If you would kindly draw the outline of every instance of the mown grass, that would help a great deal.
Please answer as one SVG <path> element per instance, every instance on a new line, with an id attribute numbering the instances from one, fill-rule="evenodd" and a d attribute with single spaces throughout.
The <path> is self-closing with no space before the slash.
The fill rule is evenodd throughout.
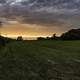
<path id="1" fill-rule="evenodd" d="M 0 80 L 80 80 L 80 41 L 54 41 L 44 40 L 42 41 L 29 41 L 23 42 L 25 41 L 21 42 L 23 41 L 17 41 L 9 43 L 4 47 L 1 47 L 0 50 Z"/>

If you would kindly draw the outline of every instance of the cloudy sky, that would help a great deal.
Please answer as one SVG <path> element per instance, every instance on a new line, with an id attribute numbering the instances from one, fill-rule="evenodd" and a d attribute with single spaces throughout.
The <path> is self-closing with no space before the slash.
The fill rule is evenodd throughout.
<path id="1" fill-rule="evenodd" d="M 0 0 L 0 20 L 3 22 L 3 26 L 2 24 L 0 30 L 2 34 L 10 36 L 22 35 L 25 36 L 49 36 L 53 34 L 53 33 L 57 33 L 59 35 L 64 32 L 70 29 L 75 28 L 80 28 L 80 0 Z"/>

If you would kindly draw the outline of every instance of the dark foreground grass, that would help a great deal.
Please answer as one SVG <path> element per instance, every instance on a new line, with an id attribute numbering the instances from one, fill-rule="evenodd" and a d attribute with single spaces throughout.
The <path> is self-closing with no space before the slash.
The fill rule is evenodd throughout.
<path id="1" fill-rule="evenodd" d="M 34 41 L 18 42 L 13 42 L 8 44 L 4 47 L 0 48 L 0 80 L 80 80 L 80 41 L 49 41 L 45 40 L 47 41 Z"/>

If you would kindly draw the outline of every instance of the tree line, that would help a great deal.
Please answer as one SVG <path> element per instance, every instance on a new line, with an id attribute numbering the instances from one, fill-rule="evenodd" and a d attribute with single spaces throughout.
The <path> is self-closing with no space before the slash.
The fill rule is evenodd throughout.
<path id="1" fill-rule="evenodd" d="M 45 37 L 47 38 L 42 37 L 38 37 L 37 40 L 80 40 L 80 29 L 72 29 L 64 33 L 59 37 L 55 34 L 54 34 L 50 37 Z M 0 46 L 4 46 L 8 43 L 14 41 L 24 41 L 22 37 L 23 36 L 18 36 L 17 39 L 13 39 L 6 37 L 4 37 L 0 35 Z"/>
<path id="2" fill-rule="evenodd" d="M 60 36 L 59 37 L 55 34 L 54 34 L 50 37 L 45 37 L 47 38 L 42 37 L 38 37 L 37 40 L 80 40 L 80 29 L 70 29 L 70 30 L 64 33 Z"/>

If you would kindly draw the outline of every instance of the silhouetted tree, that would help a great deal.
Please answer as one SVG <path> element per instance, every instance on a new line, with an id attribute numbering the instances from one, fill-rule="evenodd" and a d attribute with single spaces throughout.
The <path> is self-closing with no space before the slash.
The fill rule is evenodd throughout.
<path id="1" fill-rule="evenodd" d="M 43 37 L 38 37 L 37 40 L 45 40 L 45 38 Z"/>
<path id="2" fill-rule="evenodd" d="M 56 36 L 56 34 L 54 34 L 50 37 L 45 37 L 47 38 L 42 37 L 38 37 L 37 40 L 59 40 L 59 37 Z"/>
<path id="3" fill-rule="evenodd" d="M 51 37 L 51 39 L 56 39 L 56 34 L 53 34 Z"/>
<path id="4" fill-rule="evenodd" d="M 22 36 L 18 36 L 17 39 L 19 41 L 23 41 L 23 40 Z"/>
<path id="5" fill-rule="evenodd" d="M 60 39 L 57 35 L 56 37 L 56 33 L 55 35 L 54 33 L 50 39 L 55 40 L 59 40 Z"/>
<path id="6" fill-rule="evenodd" d="M 64 40 L 80 40 L 80 29 L 72 29 L 67 32 L 62 34 L 60 38 Z"/>
<path id="7" fill-rule="evenodd" d="M 46 37 L 46 40 L 50 40 L 50 37 Z"/>
<path id="8" fill-rule="evenodd" d="M 0 35 L 0 46 L 5 46 L 6 42 L 5 43 L 5 38 Z"/>

